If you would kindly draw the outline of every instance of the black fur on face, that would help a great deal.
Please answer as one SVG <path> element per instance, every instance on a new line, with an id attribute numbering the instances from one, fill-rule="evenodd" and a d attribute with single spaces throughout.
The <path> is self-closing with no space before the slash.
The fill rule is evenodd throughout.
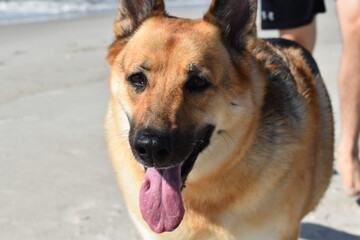
<path id="1" fill-rule="evenodd" d="M 215 128 L 216 127 L 212 125 L 208 125 L 202 129 L 198 135 L 200 135 L 199 136 L 195 144 L 192 152 L 182 165 L 181 174 L 183 184 L 182 188 L 186 187 L 185 186 L 185 182 L 194 165 L 196 160 L 198 156 L 210 143 L 210 139 Z"/>

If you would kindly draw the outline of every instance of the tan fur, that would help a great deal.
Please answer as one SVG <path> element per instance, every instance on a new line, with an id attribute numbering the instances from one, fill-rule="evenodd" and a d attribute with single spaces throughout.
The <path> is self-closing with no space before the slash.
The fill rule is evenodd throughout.
<path id="1" fill-rule="evenodd" d="M 250 45 L 237 63 L 233 63 L 217 27 L 203 20 L 175 19 L 156 16 L 148 18 L 131 37 L 130 41 L 122 43 L 116 41 L 110 49 L 108 58 L 112 68 L 110 83 L 111 98 L 106 119 L 106 128 L 108 148 L 121 189 L 131 216 L 145 239 L 207 240 L 212 239 L 271 239 L 292 240 L 297 239 L 301 219 L 316 206 L 328 185 L 332 167 L 333 153 L 332 119 L 330 107 L 320 76 L 313 76 L 309 67 L 303 60 L 303 50 L 299 48 L 276 48 L 271 44 L 256 38 L 254 50 Z M 172 129 L 185 129 L 191 126 L 205 122 L 217 125 L 208 146 L 199 156 L 188 178 L 182 194 L 186 212 L 183 221 L 175 231 L 158 235 L 150 231 L 141 216 L 138 205 L 139 191 L 144 175 L 143 167 L 135 160 L 128 141 L 130 127 L 128 117 L 138 126 L 165 127 Z M 274 55 L 286 61 L 294 79 L 292 83 L 304 104 L 299 111 L 303 113 L 302 127 L 281 127 L 280 144 L 273 143 L 267 139 L 270 129 L 266 127 L 267 115 L 272 113 L 272 109 L 264 109 L 268 83 L 266 68 L 274 72 L 284 71 L 270 61 Z M 204 68 L 214 87 L 200 96 L 193 96 L 183 91 L 189 64 L 195 64 Z M 137 94 L 125 80 L 128 73 L 141 66 L 148 70 L 149 86 L 145 92 Z M 286 119 L 274 118 L 273 122 L 278 125 L 285 124 Z"/>

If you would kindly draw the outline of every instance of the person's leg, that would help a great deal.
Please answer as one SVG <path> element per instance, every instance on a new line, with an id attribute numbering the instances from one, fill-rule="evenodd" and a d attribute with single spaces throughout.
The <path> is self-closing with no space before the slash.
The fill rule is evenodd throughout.
<path id="1" fill-rule="evenodd" d="M 262 29 L 279 29 L 280 37 L 297 42 L 311 52 L 313 51 L 316 39 L 316 22 L 315 18 L 318 13 L 325 12 L 325 7 L 324 0 L 261 0 L 261 25 Z"/>
<path id="2" fill-rule="evenodd" d="M 354 196 L 360 196 L 360 170 L 358 142 L 360 127 L 360 0 L 337 0 L 337 6 L 343 40 L 343 50 L 339 75 L 339 88 L 341 108 L 341 133 L 338 151 L 338 157 L 339 169 L 342 179 L 344 188 L 349 195 Z"/>
<path id="3" fill-rule="evenodd" d="M 295 28 L 287 29 L 280 30 L 280 37 L 285 39 L 292 40 L 297 42 L 308 50 L 308 51 L 312 52 L 314 48 L 316 39 L 316 22 L 315 17 L 314 19 L 310 24 L 303 26 Z"/>

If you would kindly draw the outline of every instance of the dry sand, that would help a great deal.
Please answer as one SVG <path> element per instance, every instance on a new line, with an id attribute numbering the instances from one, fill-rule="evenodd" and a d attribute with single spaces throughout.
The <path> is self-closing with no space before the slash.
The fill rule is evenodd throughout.
<path id="1" fill-rule="evenodd" d="M 106 153 L 103 130 L 103 118 L 108 98 L 107 83 L 109 68 L 105 62 L 106 50 L 112 39 L 112 16 L 100 15 L 85 18 L 8 26 L 0 26 L 0 198 L 0 240 L 118 240 L 139 239 L 124 206 Z M 360 209 L 355 199 L 346 197 L 342 190 L 339 176 L 335 172 L 330 188 L 317 210 L 304 219 L 301 239 L 314 240 L 360 240 Z M 319 38 L 315 55 L 332 97 L 336 118 L 338 119 L 338 102 L 336 81 L 341 45 L 338 26 L 334 8 L 334 1 L 327 1 L 328 13 L 319 16 Z M 203 7 L 195 9 L 177 9 L 170 12 L 178 16 L 199 17 L 204 11 Z M 276 32 L 259 32 L 260 36 L 276 36 Z"/>

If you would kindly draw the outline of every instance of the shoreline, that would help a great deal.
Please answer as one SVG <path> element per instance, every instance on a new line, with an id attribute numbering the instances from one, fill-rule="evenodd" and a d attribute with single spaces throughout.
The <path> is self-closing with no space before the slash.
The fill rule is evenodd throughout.
<path id="1" fill-rule="evenodd" d="M 95 16 L 110 15 L 115 16 L 117 10 L 115 7 L 114 9 L 98 10 L 89 11 L 85 12 L 72 12 L 53 14 L 33 14 L 21 16 L 16 17 L 16 16 L 12 17 L 8 19 L 0 19 L 0 27 L 4 26 L 24 24 L 29 24 L 42 22 L 55 21 L 70 20 L 80 18 L 90 18 Z M 182 12 L 197 9 L 194 11 L 198 11 L 198 9 L 205 9 L 209 6 L 207 4 L 200 4 L 177 5 L 168 7 L 167 10 L 170 12 Z M 175 4 L 170 4 L 173 5 Z"/>
<path id="2" fill-rule="evenodd" d="M 70 20 L 80 18 L 86 18 L 101 15 L 106 15 L 115 14 L 116 10 L 107 10 L 105 11 L 101 11 L 81 13 L 66 13 L 62 14 L 46 15 L 45 14 L 36 16 L 27 16 L 16 18 L 4 20 L 0 20 L 0 27 L 4 26 L 8 26 L 26 24 L 30 24 L 44 22 L 59 21 L 66 20 Z"/>

